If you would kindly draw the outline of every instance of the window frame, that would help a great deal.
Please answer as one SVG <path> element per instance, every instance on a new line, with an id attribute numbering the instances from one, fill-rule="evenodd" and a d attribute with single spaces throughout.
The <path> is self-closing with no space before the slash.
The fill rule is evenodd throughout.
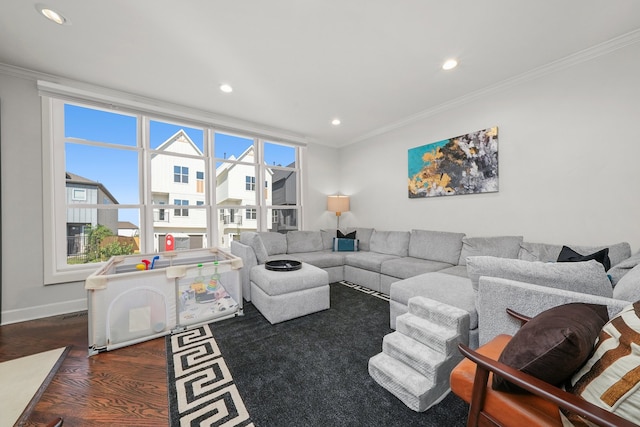
<path id="1" fill-rule="evenodd" d="M 137 145 L 128 149 L 139 151 L 140 198 L 138 204 L 119 204 L 101 205 L 100 209 L 140 209 L 140 232 L 147 234 L 141 237 L 141 252 L 153 253 L 153 214 L 155 209 L 163 209 L 166 217 L 177 206 L 153 203 L 150 189 L 149 157 L 154 150 L 149 147 L 149 120 L 157 120 L 180 123 L 204 129 L 204 148 L 206 190 L 204 208 L 207 212 L 208 247 L 218 241 L 217 213 L 220 209 L 232 207 L 216 204 L 216 161 L 227 160 L 214 158 L 213 139 L 214 132 L 230 132 L 254 138 L 257 153 L 255 182 L 264 182 L 266 165 L 262 163 L 261 146 L 266 141 L 284 144 L 296 148 L 297 158 L 296 166 L 297 176 L 297 205 L 285 208 L 298 210 L 298 229 L 303 229 L 303 209 L 302 188 L 304 168 L 301 161 L 306 149 L 305 138 L 270 129 L 262 129 L 240 121 L 235 125 L 227 120 L 221 127 L 215 117 L 186 108 L 153 100 L 149 103 L 142 102 L 139 98 L 127 94 L 84 85 L 82 89 L 39 80 L 37 84 L 41 105 L 41 112 L 43 160 L 43 209 L 44 283 L 48 285 L 83 281 L 90 274 L 100 269 L 104 262 L 63 266 L 58 261 L 60 241 L 66 243 L 66 199 L 59 200 L 65 189 L 65 179 L 54 179 L 61 173 L 64 178 L 64 150 L 56 150 L 59 141 L 64 141 L 64 104 L 68 103 L 109 112 L 120 113 L 137 117 Z M 259 231 L 266 231 L 268 209 L 262 197 L 257 195 L 255 208 L 257 212 Z M 202 204 L 187 207 L 203 209 Z M 54 108 L 54 103 L 62 107 Z"/>

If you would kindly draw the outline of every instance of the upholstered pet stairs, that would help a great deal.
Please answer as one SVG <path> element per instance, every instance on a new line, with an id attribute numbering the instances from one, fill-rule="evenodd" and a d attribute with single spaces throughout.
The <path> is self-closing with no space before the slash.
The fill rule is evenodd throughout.
<path id="1" fill-rule="evenodd" d="M 449 377 L 452 370 L 463 358 L 456 345 L 461 342 L 468 345 L 469 315 L 466 311 L 423 297 L 414 297 L 409 300 L 409 312 L 397 317 L 396 331 L 383 337 L 383 352 L 371 358 L 368 367 L 369 372 L 376 382 L 393 394 L 414 411 L 423 412 L 444 398 L 450 390 Z"/>

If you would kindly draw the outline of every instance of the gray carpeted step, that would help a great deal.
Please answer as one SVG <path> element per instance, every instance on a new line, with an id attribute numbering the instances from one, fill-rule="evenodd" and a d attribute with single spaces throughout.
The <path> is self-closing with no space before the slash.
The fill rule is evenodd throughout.
<path id="1" fill-rule="evenodd" d="M 410 313 L 406 313 L 397 317 L 396 322 L 396 331 L 419 342 L 444 355 L 448 355 L 458 351 L 457 345 L 460 341 L 460 335 L 455 329 L 436 324 L 429 320 L 419 317 Z"/>
<path id="2" fill-rule="evenodd" d="M 448 328 L 455 329 L 463 337 L 468 336 L 469 324 L 469 315 L 466 311 L 456 307 L 433 300 L 425 297 L 418 296 L 409 299 L 408 304 L 409 313 L 413 314 L 418 317 L 428 320 L 434 323 Z"/>
<path id="3" fill-rule="evenodd" d="M 371 376 L 377 383 L 401 400 L 406 406 L 415 411 L 421 412 L 425 411 L 442 400 L 449 392 L 449 382 L 445 381 L 438 384 L 427 378 L 405 364 L 384 353 L 380 353 L 369 360 L 368 369 Z"/>
<path id="4" fill-rule="evenodd" d="M 444 381 L 448 381 L 451 370 L 463 357 L 455 354 L 448 355 L 435 351 L 429 347 L 398 332 L 394 332 L 383 337 L 383 353 L 403 363 L 428 378 L 432 378 L 434 382 Z"/>

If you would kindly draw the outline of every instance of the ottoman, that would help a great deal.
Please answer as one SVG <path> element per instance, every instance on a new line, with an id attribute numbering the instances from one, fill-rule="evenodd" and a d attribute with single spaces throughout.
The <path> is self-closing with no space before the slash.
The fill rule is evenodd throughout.
<path id="1" fill-rule="evenodd" d="M 292 271 L 277 271 L 267 270 L 264 264 L 255 266 L 250 270 L 250 276 L 252 303 L 271 324 L 277 323 L 330 308 L 330 288 L 328 282 L 328 272 L 306 263 L 302 263 L 301 269 Z"/>

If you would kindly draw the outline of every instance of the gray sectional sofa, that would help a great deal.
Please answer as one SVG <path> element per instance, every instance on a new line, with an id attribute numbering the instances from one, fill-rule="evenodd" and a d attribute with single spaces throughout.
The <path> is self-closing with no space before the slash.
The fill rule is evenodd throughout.
<path id="1" fill-rule="evenodd" d="M 589 254 L 608 247 L 612 267 L 608 276 L 596 261 L 582 263 L 578 266 L 567 263 L 554 272 L 546 272 L 555 262 L 563 245 L 524 242 L 521 236 L 468 237 L 461 233 L 424 230 L 400 231 L 381 231 L 368 228 L 354 228 L 343 233 L 355 231 L 359 244 L 358 252 L 333 252 L 332 245 L 337 230 L 305 231 L 292 231 L 285 234 L 262 232 L 242 232 L 239 241 L 231 242 L 231 252 L 245 261 L 241 276 L 244 299 L 251 301 L 251 269 L 271 259 L 296 259 L 323 269 L 329 273 L 329 283 L 344 280 L 355 283 L 390 296 L 390 325 L 394 330 L 396 317 L 407 312 L 409 299 L 416 296 L 423 296 L 467 311 L 470 315 L 469 345 L 476 348 L 479 343 L 479 319 L 477 310 L 479 278 L 505 270 L 511 272 L 505 279 L 548 286 L 561 277 L 569 279 L 561 287 L 580 293 L 594 292 L 588 288 L 580 289 L 580 282 L 584 277 L 591 276 L 590 270 L 577 274 L 584 267 L 598 272 L 593 287 L 610 287 L 597 295 L 613 300 L 626 301 L 634 295 L 640 300 L 640 274 L 632 291 L 619 299 L 611 283 L 615 284 L 640 261 L 640 256 L 631 257 L 631 249 L 627 242 L 595 247 L 571 246 L 578 253 Z M 499 264 L 505 260 L 511 263 L 507 268 Z M 548 281 L 543 283 L 535 278 L 543 277 Z M 484 318 L 488 325 L 492 319 Z M 533 270 L 526 268 L 536 266 Z"/>

